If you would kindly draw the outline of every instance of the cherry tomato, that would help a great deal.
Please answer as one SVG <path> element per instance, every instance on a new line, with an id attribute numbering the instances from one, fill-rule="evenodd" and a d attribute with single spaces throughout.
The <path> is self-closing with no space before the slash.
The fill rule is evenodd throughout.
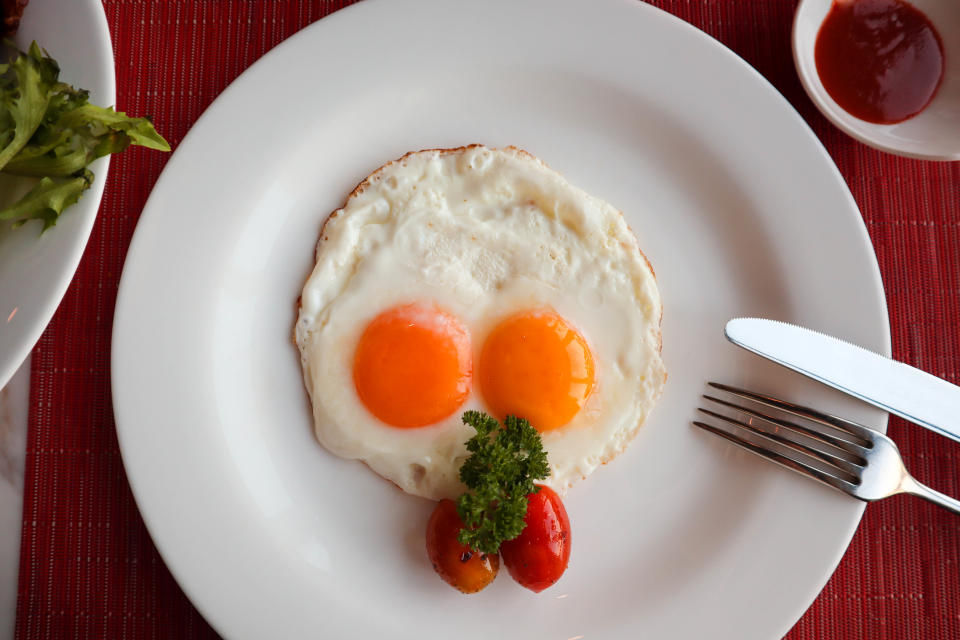
<path id="1" fill-rule="evenodd" d="M 427 552 L 435 570 L 446 582 L 465 593 L 474 593 L 480 591 L 493 581 L 499 569 L 499 556 L 495 554 L 483 554 L 459 543 L 457 536 L 463 525 L 452 500 L 444 499 L 437 504 L 427 524 L 426 541 Z"/>
<path id="2" fill-rule="evenodd" d="M 525 519 L 526 525 L 521 534 L 516 538 L 500 545 L 500 553 L 511 576 L 521 585 L 535 592 L 539 592 L 555 583 L 567 568 L 570 552 L 570 526 L 567 514 L 559 496 L 548 487 L 539 486 L 539 492 L 528 494 L 528 507 Z"/>

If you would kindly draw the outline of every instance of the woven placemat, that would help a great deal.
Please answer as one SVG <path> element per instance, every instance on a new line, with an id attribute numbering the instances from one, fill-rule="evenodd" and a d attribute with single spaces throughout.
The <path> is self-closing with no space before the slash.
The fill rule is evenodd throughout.
<path id="1" fill-rule="evenodd" d="M 34 352 L 16 634 L 20 640 L 47 638 L 212 638 L 216 636 L 179 589 L 156 552 L 137 511 L 121 463 L 111 408 L 109 359 L 113 312 L 121 269 L 138 216 L 168 156 L 133 148 L 114 160 L 97 223 L 71 288 Z M 828 124 L 805 96 L 794 71 L 789 46 L 794 2 L 787 0 L 669 0 L 653 3 L 713 35 L 751 63 L 791 101 L 816 131 L 841 170 L 859 204 L 876 249 L 887 292 L 895 356 L 957 384 L 960 357 L 960 163 L 927 163 L 893 157 L 858 144 Z M 119 108 L 152 117 L 174 145 L 225 86 L 264 53 L 297 30 L 350 2 L 310 2 L 301 0 L 104 0 L 115 48 Z M 887 638 L 934 640 L 960 639 L 960 518 L 917 499 L 897 497 L 868 507 L 862 524 L 840 566 L 816 602 L 788 635 L 791 640 Z M 960 497 L 960 445 L 894 419 L 889 428 L 916 477 L 952 495 Z"/>

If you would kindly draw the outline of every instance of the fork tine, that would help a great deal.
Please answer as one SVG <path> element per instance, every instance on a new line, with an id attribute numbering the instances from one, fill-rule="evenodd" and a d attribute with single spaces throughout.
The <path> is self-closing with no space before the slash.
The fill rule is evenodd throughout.
<path id="1" fill-rule="evenodd" d="M 728 385 L 714 382 L 708 382 L 709 386 L 752 401 L 762 405 L 782 411 L 788 414 L 808 420 L 835 430 L 832 434 L 836 439 L 869 449 L 873 446 L 870 430 L 860 424 L 807 407 Z"/>
<path id="2" fill-rule="evenodd" d="M 846 470 L 853 474 L 857 475 L 866 464 L 865 449 L 803 425 L 762 413 L 754 409 L 704 394 L 702 398 L 755 418 L 773 426 L 774 432 L 764 431 L 773 437 L 783 437 L 793 443 L 815 452 L 819 456 L 828 456 L 825 461 L 836 464 L 842 461 L 850 464 L 849 468 L 843 465 Z"/>
<path id="3" fill-rule="evenodd" d="M 745 421 L 738 420 L 704 408 L 697 408 L 700 412 L 751 432 L 761 437 L 775 441 L 800 453 L 805 454 L 819 461 L 824 465 L 821 470 L 830 473 L 854 484 L 859 484 L 859 475 L 863 468 L 842 459 L 809 446 L 803 442 L 804 436 L 785 428 L 778 428 L 778 424 L 761 416 L 757 419 L 752 418 Z M 734 405 L 734 409 L 742 410 Z M 765 426 L 771 424 L 772 428 Z"/>
<path id="4" fill-rule="evenodd" d="M 768 459 L 780 465 L 806 475 L 843 492 L 853 495 L 856 488 L 854 484 L 829 472 L 822 468 L 823 464 L 815 458 L 798 450 L 745 428 L 742 423 L 724 416 L 718 416 L 723 422 L 734 427 L 729 430 L 698 421 L 693 421 L 694 425 L 724 438 L 760 456 Z"/>

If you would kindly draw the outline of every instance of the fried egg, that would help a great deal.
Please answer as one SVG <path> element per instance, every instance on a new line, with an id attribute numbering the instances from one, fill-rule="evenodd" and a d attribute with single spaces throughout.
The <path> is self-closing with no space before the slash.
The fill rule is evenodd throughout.
<path id="1" fill-rule="evenodd" d="M 452 498 L 464 491 L 457 474 L 467 452 L 464 443 L 475 433 L 460 421 L 464 410 L 479 409 L 502 419 L 507 413 L 526 418 L 541 432 L 552 473 L 545 483 L 560 493 L 623 450 L 638 431 L 661 394 L 667 376 L 660 355 L 661 301 L 652 269 L 618 209 L 578 189 L 530 154 L 512 147 L 497 149 L 477 146 L 410 153 L 372 173 L 324 223 L 316 250 L 316 266 L 303 287 L 295 333 L 318 441 L 338 457 L 358 459 L 408 493 L 433 499 Z"/>

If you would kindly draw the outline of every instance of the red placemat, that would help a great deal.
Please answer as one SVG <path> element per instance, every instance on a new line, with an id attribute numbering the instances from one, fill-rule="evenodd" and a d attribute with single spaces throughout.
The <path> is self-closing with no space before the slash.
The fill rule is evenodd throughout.
<path id="1" fill-rule="evenodd" d="M 123 260 L 140 211 L 168 156 L 134 149 L 115 159 L 96 226 L 70 290 L 33 356 L 16 638 L 210 638 L 217 637 L 180 591 L 153 547 L 131 496 L 118 451 L 110 397 L 109 360 L 113 310 Z M 877 252 L 889 303 L 895 356 L 957 384 L 960 380 L 960 163 L 924 163 L 882 154 L 853 141 L 827 123 L 807 99 L 795 75 L 789 48 L 793 0 L 666 0 L 654 2 L 724 42 L 766 76 L 800 111 L 830 151 L 858 201 Z M 115 48 L 119 108 L 155 117 L 158 128 L 176 145 L 203 110 L 233 78 L 281 40 L 350 1 L 259 0 L 104 0 Z M 787 637 L 793 640 L 884 638 L 960 639 L 960 518 L 917 499 L 897 497 L 870 506 L 850 548 L 819 598 Z M 889 429 L 917 478 L 955 496 L 960 496 L 960 447 L 951 441 L 894 419 Z"/>

